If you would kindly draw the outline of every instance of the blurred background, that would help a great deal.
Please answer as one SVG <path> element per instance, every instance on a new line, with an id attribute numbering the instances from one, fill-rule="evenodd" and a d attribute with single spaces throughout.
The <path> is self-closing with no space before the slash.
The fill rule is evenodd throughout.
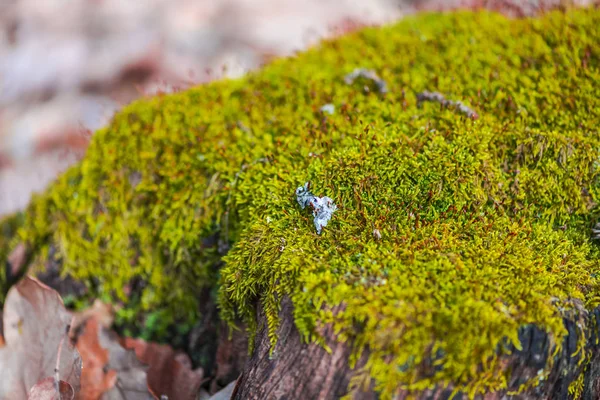
<path id="1" fill-rule="evenodd" d="M 518 17 L 530 15 L 540 10 L 560 6 L 564 0 L 204 0 L 0 0 L 0 216 L 24 208 L 33 192 L 41 190 L 62 171 L 82 157 L 93 131 L 106 125 L 115 111 L 139 97 L 179 90 L 224 77 L 238 77 L 264 64 L 274 57 L 287 56 L 317 43 L 320 39 L 342 34 L 367 25 L 385 24 L 419 11 L 435 11 L 459 8 L 486 8 Z M 584 5 L 594 0 L 576 0 L 568 2 Z"/>

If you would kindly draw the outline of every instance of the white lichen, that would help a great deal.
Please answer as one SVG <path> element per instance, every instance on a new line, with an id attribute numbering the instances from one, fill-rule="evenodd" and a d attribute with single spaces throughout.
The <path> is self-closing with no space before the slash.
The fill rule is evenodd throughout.
<path id="1" fill-rule="evenodd" d="M 296 194 L 296 198 L 298 203 L 301 207 L 303 210 L 306 206 L 310 205 L 310 200 L 314 197 L 310 191 L 309 192 L 309 188 L 310 186 L 308 182 L 302 186 L 297 188 L 295 194 Z"/>
<path id="2" fill-rule="evenodd" d="M 335 212 L 337 208 L 332 199 L 326 196 L 324 197 L 319 197 L 312 194 L 309 190 L 310 186 L 308 182 L 302 186 L 298 187 L 295 192 L 297 201 L 301 208 L 304 209 L 309 206 L 313 209 L 314 224 L 317 234 L 321 234 L 322 230 L 328 223 L 332 216 L 333 212 Z"/>

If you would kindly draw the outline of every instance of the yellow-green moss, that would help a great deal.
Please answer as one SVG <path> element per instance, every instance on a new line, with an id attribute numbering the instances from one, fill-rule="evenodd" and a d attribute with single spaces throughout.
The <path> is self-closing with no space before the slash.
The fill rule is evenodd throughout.
<path id="1" fill-rule="evenodd" d="M 23 215 L 19 213 L 0 220 L 0 266 L 4 266 L 4 262 L 7 258 L 11 249 L 15 244 L 16 235 L 18 228 L 23 224 Z M 0 304 L 4 302 L 5 297 L 8 291 L 6 275 L 5 276 L 6 271 L 4 269 L 0 274 Z"/>
<path id="2" fill-rule="evenodd" d="M 324 323 L 334 324 L 338 340 L 356 343 L 355 359 L 366 346 L 371 353 L 362 373 L 386 399 L 401 388 L 411 391 L 447 384 L 471 394 L 506 388 L 507 376 L 499 357 L 518 345 L 517 328 L 532 323 L 549 333 L 558 350 L 566 333 L 556 302 L 579 299 L 589 308 L 599 305 L 599 252 L 588 236 L 597 216 L 600 106 L 600 11 L 582 10 L 514 21 L 492 13 L 431 14 L 408 18 L 394 26 L 363 31 L 322 45 L 292 59 L 281 60 L 241 80 L 215 83 L 183 93 L 136 102 L 117 115 L 109 128 L 96 133 L 85 159 L 30 205 L 20 237 L 43 247 L 54 246 L 66 272 L 90 284 L 91 293 L 128 301 L 131 319 L 140 310 L 163 310 L 177 321 L 194 320 L 198 290 L 217 284 L 222 317 L 230 321 L 241 316 L 252 328 L 256 301 L 266 310 L 272 341 L 276 341 L 277 312 L 282 295 L 290 296 L 295 306 L 295 323 L 305 339 L 321 341 L 314 329 Z M 309 180 L 316 195 L 331 197 L 339 208 L 322 235 L 315 234 L 310 215 L 296 206 L 294 189 Z M 481 116 L 476 122 L 433 102 L 417 107 L 416 94 L 425 90 L 442 92 L 448 99 L 465 101 Z M 358 67 L 371 68 L 388 83 L 389 94 L 366 93 L 360 83 L 345 85 L 343 76 Z M 129 298 L 124 288 L 137 276 L 146 282 L 140 298 Z M 327 102 L 337 106 L 333 116 L 318 111 Z M 219 272 L 220 249 L 231 247 Z M 432 357 L 439 368 L 423 369 L 423 363 Z M 333 315 L 331 307 L 344 303 L 343 310 Z"/>

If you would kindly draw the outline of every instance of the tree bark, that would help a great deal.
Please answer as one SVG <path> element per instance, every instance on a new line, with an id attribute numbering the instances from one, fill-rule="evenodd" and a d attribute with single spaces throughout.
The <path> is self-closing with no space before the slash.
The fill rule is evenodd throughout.
<path id="1" fill-rule="evenodd" d="M 351 351 L 351 345 L 336 342 L 332 329 L 326 328 L 323 333 L 331 350 L 330 354 L 322 346 L 312 343 L 304 343 L 294 324 L 292 315 L 293 307 L 291 300 L 287 297 L 282 300 L 280 315 L 281 322 L 278 331 L 278 340 L 271 357 L 266 318 L 263 312 L 259 310 L 258 327 L 253 354 L 248 361 L 232 395 L 232 399 L 240 400 L 303 399 L 337 399 L 346 394 L 353 371 L 349 366 L 349 358 Z M 376 399 L 375 393 L 363 393 L 360 399 L 368 400 Z M 356 370 L 363 365 L 367 358 L 363 357 L 357 364 Z"/>
<path id="2" fill-rule="evenodd" d="M 326 329 L 323 333 L 333 352 L 327 353 L 320 345 L 303 342 L 293 322 L 293 306 L 289 298 L 283 298 L 280 314 L 281 322 L 278 332 L 278 341 L 271 357 L 265 314 L 258 311 L 258 330 L 253 354 L 248 360 L 231 398 L 237 400 L 255 399 L 270 400 L 317 399 L 321 400 L 336 399 L 348 394 L 348 384 L 355 371 L 366 363 L 366 354 L 361 359 L 354 370 L 348 366 L 351 345 L 336 342 L 332 329 Z M 575 309 L 563 318 L 568 333 L 563 342 L 562 349 L 555 357 L 550 375 L 536 386 L 515 397 L 508 394 L 522 384 L 538 376 L 538 372 L 546 366 L 554 349 L 547 333 L 534 325 L 523 326 L 518 332 L 522 350 L 513 349 L 512 355 L 504 356 L 505 364 L 511 372 L 507 390 L 482 395 L 477 399 L 496 400 L 513 398 L 524 399 L 542 399 L 563 400 L 572 398 L 568 390 L 571 383 L 584 374 L 584 386 L 581 398 L 587 400 L 596 400 L 600 398 L 600 341 L 600 330 L 596 321 L 600 321 L 600 307 L 589 313 L 581 303 L 576 303 Z M 453 387 L 437 387 L 416 394 L 419 399 L 435 400 L 454 399 L 468 399 L 467 395 L 460 393 L 451 398 Z M 582 353 L 575 355 L 582 331 L 585 337 L 586 348 L 591 360 L 587 366 L 578 364 Z M 375 392 L 355 394 L 352 398 L 369 400 L 379 398 Z M 408 393 L 401 390 L 397 395 L 396 400 L 407 399 Z"/>

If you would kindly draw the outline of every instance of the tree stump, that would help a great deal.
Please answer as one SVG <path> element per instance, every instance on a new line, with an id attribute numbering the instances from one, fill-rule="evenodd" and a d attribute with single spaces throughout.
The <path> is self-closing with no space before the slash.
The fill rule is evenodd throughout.
<path id="1" fill-rule="evenodd" d="M 278 341 L 271 356 L 266 318 L 262 310 L 258 310 L 258 330 L 256 334 L 254 351 L 248 361 L 233 393 L 232 399 L 246 400 L 289 399 L 337 399 L 347 393 L 349 383 L 354 371 L 364 365 L 366 357 L 361 358 L 354 369 L 349 368 L 350 344 L 336 342 L 333 330 L 327 327 L 322 333 L 327 340 L 327 345 L 332 349 L 330 354 L 320 344 L 304 343 L 293 321 L 293 306 L 291 300 L 287 297 L 282 300 L 280 314 L 280 326 L 278 330 Z M 369 400 L 377 398 L 374 393 L 363 393 L 361 399 Z"/>
<path id="2" fill-rule="evenodd" d="M 350 344 L 336 342 L 333 329 L 327 328 L 322 332 L 332 351 L 328 352 L 318 344 L 303 342 L 293 320 L 293 304 L 288 298 L 284 298 L 280 310 L 281 323 L 278 332 L 278 341 L 271 356 L 265 314 L 258 310 L 258 327 L 253 354 L 248 360 L 235 388 L 232 398 L 236 400 L 249 399 L 274 400 L 295 399 L 337 399 L 348 394 L 350 380 L 355 372 L 367 361 L 364 353 L 354 369 L 349 368 Z M 600 319 L 600 307 L 589 313 L 580 303 L 563 319 L 568 334 L 563 340 L 562 350 L 555 356 L 553 368 L 547 378 L 535 386 L 518 395 L 517 399 L 547 399 L 560 400 L 574 398 L 569 393 L 569 386 L 583 375 L 582 399 L 593 400 L 600 398 L 600 347 L 597 342 L 600 338 L 600 330 L 596 322 Z M 521 350 L 514 348 L 511 356 L 504 356 L 506 368 L 511 371 L 508 390 L 486 394 L 476 398 L 488 400 L 512 399 L 509 393 L 536 376 L 549 363 L 552 352 L 552 342 L 547 333 L 533 325 L 522 327 L 519 331 Z M 459 392 L 453 396 L 453 387 L 439 387 L 416 393 L 417 398 L 429 400 L 456 399 L 467 399 L 469 395 Z M 592 354 L 591 361 L 587 367 L 579 365 L 580 355 L 574 355 L 582 331 L 587 344 L 586 350 Z M 354 393 L 351 397 L 355 399 L 377 399 L 378 395 L 374 391 Z M 409 393 L 399 390 L 395 400 L 407 399 Z"/>

